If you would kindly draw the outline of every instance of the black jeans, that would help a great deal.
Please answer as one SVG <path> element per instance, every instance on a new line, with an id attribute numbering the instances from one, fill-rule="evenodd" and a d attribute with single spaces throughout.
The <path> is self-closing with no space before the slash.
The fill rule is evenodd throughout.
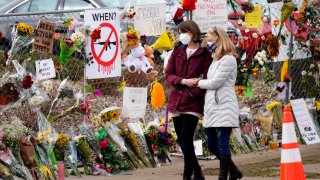
<path id="1" fill-rule="evenodd" d="M 174 125 L 178 140 L 178 144 L 179 143 L 184 156 L 184 174 L 190 177 L 193 173 L 193 171 L 199 171 L 200 167 L 197 160 L 194 149 L 193 141 L 195 130 L 197 126 L 199 118 L 195 116 L 188 114 L 181 114 L 180 116 L 174 117 L 173 118 Z"/>
<path id="2" fill-rule="evenodd" d="M 232 128 L 230 127 L 212 127 L 210 128 L 206 128 L 206 133 L 208 140 L 208 146 L 209 150 L 215 154 L 217 156 L 222 155 L 227 156 L 231 156 L 230 143 L 230 136 Z"/>

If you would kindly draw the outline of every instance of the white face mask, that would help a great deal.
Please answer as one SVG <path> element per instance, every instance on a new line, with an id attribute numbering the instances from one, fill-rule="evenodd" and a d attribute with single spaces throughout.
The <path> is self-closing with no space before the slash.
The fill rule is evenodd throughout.
<path id="1" fill-rule="evenodd" d="M 181 33 L 179 37 L 179 41 L 180 40 L 182 44 L 187 45 L 191 42 L 191 36 L 186 33 Z"/>

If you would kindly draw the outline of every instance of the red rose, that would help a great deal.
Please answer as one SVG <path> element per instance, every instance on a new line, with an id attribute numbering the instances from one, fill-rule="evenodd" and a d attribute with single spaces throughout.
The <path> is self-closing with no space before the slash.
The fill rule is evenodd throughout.
<path id="1" fill-rule="evenodd" d="M 105 149 L 108 148 L 108 140 L 109 139 L 105 138 L 100 142 L 99 141 L 99 146 L 101 149 Z"/>
<path id="2" fill-rule="evenodd" d="M 153 141 L 155 139 L 154 134 L 154 132 L 150 132 L 150 140 Z"/>
<path id="3" fill-rule="evenodd" d="M 32 84 L 33 85 L 32 77 L 29 75 L 27 75 L 23 78 L 22 85 L 24 89 L 28 89 L 31 88 Z"/>

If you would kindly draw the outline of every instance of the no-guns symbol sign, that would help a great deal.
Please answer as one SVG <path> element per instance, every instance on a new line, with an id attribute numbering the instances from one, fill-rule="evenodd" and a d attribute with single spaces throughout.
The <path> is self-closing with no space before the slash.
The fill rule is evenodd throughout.
<path id="1" fill-rule="evenodd" d="M 115 63 L 119 49 L 119 44 L 118 35 L 114 27 L 109 23 L 104 23 L 100 24 L 101 33 L 105 33 L 108 35 L 107 36 L 106 40 L 105 40 L 101 38 L 97 42 L 91 41 L 91 51 L 94 58 L 97 61 L 98 65 L 98 71 L 100 72 L 102 67 L 102 71 L 108 73 L 106 74 L 110 74 L 113 69 L 114 69 Z"/>
<path id="2" fill-rule="evenodd" d="M 94 41 L 89 37 L 88 39 L 87 50 L 89 60 L 87 61 L 86 70 L 86 79 L 92 79 L 114 77 L 121 75 L 121 65 L 120 46 L 120 42 L 119 38 L 120 34 L 120 22 L 119 13 L 118 9 L 94 9 L 92 10 L 86 10 L 84 18 L 85 24 L 88 28 L 89 26 L 91 30 L 98 28 L 101 30 L 100 37 L 101 38 Z"/>

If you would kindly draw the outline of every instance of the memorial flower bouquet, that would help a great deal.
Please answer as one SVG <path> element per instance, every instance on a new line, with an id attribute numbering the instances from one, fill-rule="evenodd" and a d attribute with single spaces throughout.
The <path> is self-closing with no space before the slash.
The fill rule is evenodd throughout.
<path id="1" fill-rule="evenodd" d="M 32 26 L 22 22 L 19 22 L 15 27 L 14 25 L 12 32 L 11 31 L 12 39 L 12 44 L 11 48 L 8 53 L 8 57 L 10 61 L 11 60 L 13 55 L 17 53 L 19 49 L 28 45 L 33 42 L 33 38 L 31 36 L 34 32 L 34 30 Z"/>
<path id="2" fill-rule="evenodd" d="M 88 175 L 93 173 L 93 163 L 94 161 L 93 154 L 87 139 L 86 136 L 82 135 L 79 135 L 74 138 L 77 148 L 78 156 L 83 165 L 85 174 Z"/>
<path id="3" fill-rule="evenodd" d="M 53 150 L 55 154 L 56 160 L 61 162 L 65 162 L 65 155 L 68 145 L 69 138 L 67 134 L 61 133 L 58 136 L 56 141 L 55 141 Z M 66 167 L 66 163 L 65 165 L 65 175 L 68 176 L 70 175 Z"/>
<path id="4" fill-rule="evenodd" d="M 128 26 L 128 31 L 126 36 L 127 36 L 128 45 L 132 47 L 133 47 L 139 44 L 140 39 L 140 35 L 138 30 L 134 30 L 132 26 Z"/>

